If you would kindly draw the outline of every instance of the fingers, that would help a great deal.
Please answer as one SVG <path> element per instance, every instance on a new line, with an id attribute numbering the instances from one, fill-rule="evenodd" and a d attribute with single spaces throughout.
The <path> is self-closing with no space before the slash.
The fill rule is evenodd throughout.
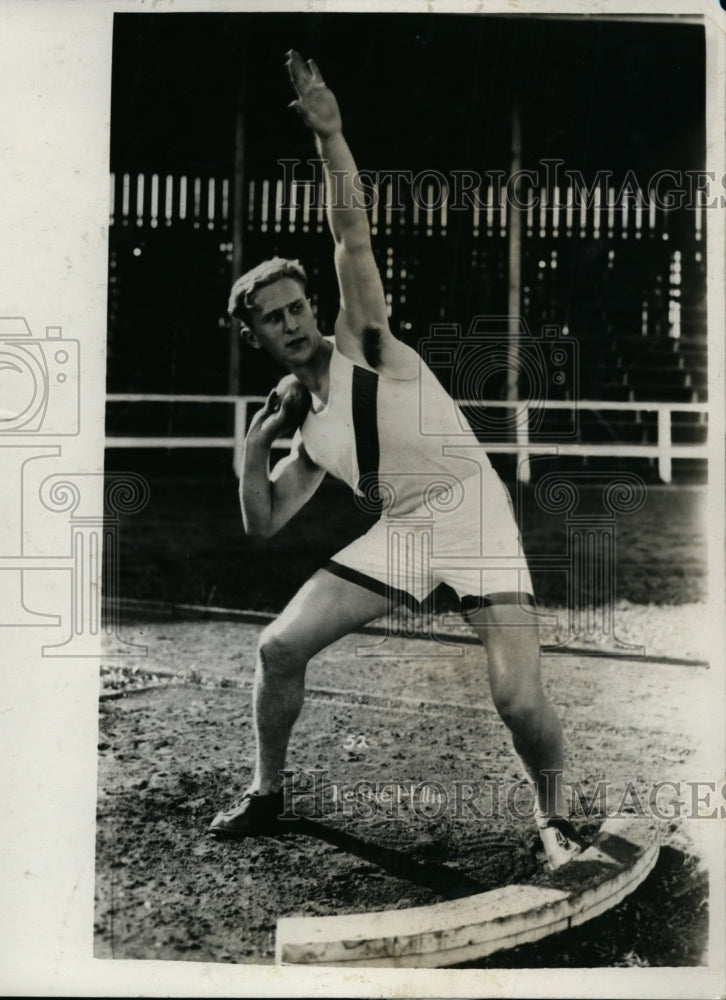
<path id="1" fill-rule="evenodd" d="M 294 404 L 294 396 L 292 392 L 288 392 L 281 396 L 277 389 L 273 389 L 269 395 L 262 409 L 264 418 L 277 414 L 284 415 Z"/>
<path id="2" fill-rule="evenodd" d="M 309 72 L 299 54 L 295 50 L 291 50 L 287 53 L 286 64 L 292 84 L 299 97 L 303 96 L 309 88 Z"/>
<path id="3" fill-rule="evenodd" d="M 262 417 L 266 417 L 271 414 L 275 413 L 280 407 L 280 398 L 275 388 L 269 394 L 261 410 Z"/>
<path id="4" fill-rule="evenodd" d="M 320 85 L 324 85 L 324 80 L 315 61 L 311 57 L 306 64 L 311 75 L 311 77 L 314 83 Z"/>
<path id="5" fill-rule="evenodd" d="M 324 85 L 324 81 L 315 61 L 311 59 L 305 62 L 296 50 L 290 50 L 286 57 L 286 65 L 293 85 L 299 97 L 303 96 L 315 87 Z"/>
<path id="6" fill-rule="evenodd" d="M 290 404 L 285 397 L 281 397 L 277 390 L 273 389 L 268 396 L 263 406 L 256 413 L 249 429 L 255 428 L 258 432 L 274 438 L 284 425 L 289 409 Z"/>

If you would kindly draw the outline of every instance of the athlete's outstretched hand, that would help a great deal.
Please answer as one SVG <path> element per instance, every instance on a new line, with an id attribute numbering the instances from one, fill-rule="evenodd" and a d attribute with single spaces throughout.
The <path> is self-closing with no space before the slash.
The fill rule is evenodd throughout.
<path id="1" fill-rule="evenodd" d="M 294 88 L 298 96 L 289 106 L 295 108 L 309 127 L 322 139 L 340 132 L 342 128 L 341 116 L 335 96 L 326 85 L 314 60 L 303 61 L 298 51 L 292 50 L 287 55 L 286 65 Z"/>

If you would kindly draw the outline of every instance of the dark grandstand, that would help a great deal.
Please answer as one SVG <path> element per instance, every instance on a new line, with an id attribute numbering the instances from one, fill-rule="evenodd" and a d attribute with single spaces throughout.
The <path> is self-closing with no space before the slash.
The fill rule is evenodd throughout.
<path id="1" fill-rule="evenodd" d="M 476 317 L 486 317 L 487 333 L 506 348 L 514 312 L 522 318 L 520 352 L 537 351 L 539 368 L 520 365 L 518 397 L 581 405 L 530 411 L 530 440 L 595 446 L 589 453 L 560 457 L 560 463 L 612 470 L 622 463 L 652 480 L 697 481 L 705 476 L 707 377 L 706 256 L 707 207 L 697 190 L 705 162 L 705 52 L 702 26 L 673 18 L 671 23 L 430 15 L 126 15 L 116 15 L 112 114 L 108 388 L 110 394 L 207 395 L 266 394 L 277 374 L 259 354 L 243 351 L 224 311 L 233 274 L 275 253 L 303 259 L 322 330 L 331 332 L 338 297 L 315 168 L 308 160 L 307 138 L 286 105 L 283 51 L 291 45 L 318 56 L 348 113 L 351 142 L 362 167 L 374 171 L 366 179 L 376 251 L 391 307 L 392 329 L 420 351 L 436 327 L 437 335 L 477 336 Z M 109 437 L 230 437 L 233 413 L 227 404 L 118 400 L 108 403 Z M 480 399 L 506 401 L 512 387 L 504 364 L 492 367 L 473 387 Z M 373 126 L 366 109 L 375 104 L 379 121 L 391 101 L 407 105 L 410 126 L 403 134 Z M 349 72 L 349 40 L 355 38 L 359 78 Z M 513 473 L 514 454 L 500 454 L 498 464 Z M 450 386 L 459 397 L 472 383 Z"/>

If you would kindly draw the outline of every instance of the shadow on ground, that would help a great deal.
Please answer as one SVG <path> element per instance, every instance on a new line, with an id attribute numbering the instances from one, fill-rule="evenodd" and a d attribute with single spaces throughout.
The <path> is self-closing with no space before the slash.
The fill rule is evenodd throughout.
<path id="1" fill-rule="evenodd" d="M 235 688 L 180 685 L 145 691 L 101 703 L 96 875 L 96 955 L 100 958 L 191 960 L 266 964 L 273 961 L 278 916 L 318 916 L 420 906 L 533 880 L 540 869 L 539 840 L 530 822 L 492 813 L 481 820 L 408 811 L 399 819 L 381 813 L 367 820 L 338 811 L 315 819 L 307 802 L 297 832 L 220 844 L 206 833 L 213 814 L 239 797 L 250 775 L 253 742 L 248 701 Z M 350 783 L 374 777 L 418 782 L 436 780 L 449 787 L 475 766 L 480 779 L 516 784 L 519 776 L 506 731 L 493 712 L 455 713 L 433 720 L 413 712 L 332 701 L 310 701 L 296 730 L 295 767 L 308 771 L 320 767 Z M 679 832 L 672 823 L 658 864 L 645 883 L 619 906 L 581 928 L 474 963 L 481 968 L 652 966 L 687 966 L 701 963 L 708 919 L 706 874 L 696 857 L 680 849 Z M 587 753 L 598 760 L 598 772 L 653 780 L 658 759 L 653 747 L 672 747 L 673 735 L 655 733 L 653 716 L 642 735 L 609 723 L 589 724 Z M 343 749 L 342 738 L 353 729 L 367 733 L 368 750 L 360 755 Z M 585 792 L 591 796 L 597 776 L 580 767 Z"/>

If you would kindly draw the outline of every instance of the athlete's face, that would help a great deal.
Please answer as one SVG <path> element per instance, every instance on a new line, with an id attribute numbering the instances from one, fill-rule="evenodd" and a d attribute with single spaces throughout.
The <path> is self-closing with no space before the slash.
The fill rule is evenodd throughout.
<path id="1" fill-rule="evenodd" d="M 308 300 L 300 283 L 292 278 L 284 277 L 256 292 L 250 314 L 250 340 L 252 344 L 263 348 L 276 360 L 287 368 L 294 368 L 306 364 L 312 357 L 320 345 L 321 336 Z"/>

